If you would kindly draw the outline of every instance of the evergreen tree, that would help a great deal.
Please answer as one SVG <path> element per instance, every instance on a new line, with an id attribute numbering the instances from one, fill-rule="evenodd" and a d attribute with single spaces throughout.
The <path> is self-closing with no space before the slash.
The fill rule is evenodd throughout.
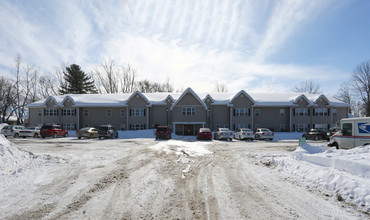
<path id="1" fill-rule="evenodd" d="M 68 68 L 67 66 L 63 71 L 64 77 L 64 82 L 61 82 L 61 87 L 59 91 L 62 94 L 80 94 L 93 93 L 97 93 L 94 83 L 90 76 L 86 75 L 81 69 L 80 66 L 79 66 L 75 64 L 71 64 Z"/>

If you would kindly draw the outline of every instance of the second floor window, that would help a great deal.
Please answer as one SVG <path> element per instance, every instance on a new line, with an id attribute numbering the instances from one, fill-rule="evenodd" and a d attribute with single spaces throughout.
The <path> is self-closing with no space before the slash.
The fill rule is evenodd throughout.
<path id="1" fill-rule="evenodd" d="M 315 116 L 328 116 L 328 109 L 326 108 L 316 108 L 315 111 Z"/>
<path id="2" fill-rule="evenodd" d="M 63 109 L 62 111 L 62 115 L 65 116 L 75 116 L 75 109 Z"/>
<path id="3" fill-rule="evenodd" d="M 183 115 L 187 115 L 187 116 L 191 115 L 195 115 L 196 111 L 196 108 L 194 107 L 183 107 L 182 109 Z"/>
<path id="4" fill-rule="evenodd" d="M 84 116 L 89 116 L 89 110 L 88 109 L 84 109 Z"/>
<path id="5" fill-rule="evenodd" d="M 247 108 L 236 108 L 235 111 L 234 116 L 249 116 L 249 109 Z"/>
<path id="6" fill-rule="evenodd" d="M 107 117 L 111 117 L 112 115 L 112 110 L 110 109 L 106 109 L 106 115 Z"/>
<path id="7" fill-rule="evenodd" d="M 145 112 L 144 108 L 134 108 L 130 109 L 130 116 L 145 116 Z"/>
<path id="8" fill-rule="evenodd" d="M 308 116 L 308 108 L 296 108 L 295 111 L 295 116 Z"/>
<path id="9" fill-rule="evenodd" d="M 260 109 L 255 109 L 255 116 L 258 117 L 260 116 Z"/>
<path id="10" fill-rule="evenodd" d="M 285 116 L 285 109 L 280 109 L 280 116 L 283 117 Z"/>
<path id="11" fill-rule="evenodd" d="M 45 116 L 58 116 L 58 109 L 45 109 Z"/>
<path id="12" fill-rule="evenodd" d="M 121 117 L 125 117 L 125 109 L 121 109 L 120 111 L 120 115 Z"/>

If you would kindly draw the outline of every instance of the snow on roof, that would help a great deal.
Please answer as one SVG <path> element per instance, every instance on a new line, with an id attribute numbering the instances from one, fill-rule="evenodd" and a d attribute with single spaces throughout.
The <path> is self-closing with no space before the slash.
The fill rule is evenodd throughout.
<path id="1" fill-rule="evenodd" d="M 148 101 L 149 101 L 149 105 L 159 105 L 166 104 L 166 101 L 169 97 L 174 103 L 187 92 L 194 91 L 189 88 L 182 93 L 144 93 L 138 92 L 132 93 L 110 94 L 73 94 L 57 96 L 51 96 L 45 99 L 29 104 L 28 107 L 36 107 L 45 106 L 48 101 L 53 100 L 57 105 L 62 106 L 64 101 L 71 100 L 74 106 L 81 107 L 87 107 L 112 106 L 110 107 L 119 106 L 127 106 L 127 103 L 134 94 L 138 94 Z M 254 102 L 254 106 L 296 106 L 299 99 L 303 98 L 307 100 L 310 106 L 316 106 L 318 102 L 321 98 L 329 102 L 329 106 L 348 107 L 348 104 L 322 94 L 307 94 L 288 92 L 275 93 L 249 92 L 242 90 L 237 93 L 226 92 L 198 93 L 193 92 L 200 98 L 203 104 L 207 97 L 211 98 L 213 105 L 230 105 L 233 99 L 237 97 L 237 95 L 245 92 L 252 100 Z"/>

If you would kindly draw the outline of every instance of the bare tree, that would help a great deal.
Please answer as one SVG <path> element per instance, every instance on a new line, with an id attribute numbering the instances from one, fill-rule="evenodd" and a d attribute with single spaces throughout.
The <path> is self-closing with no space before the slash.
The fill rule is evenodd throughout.
<path id="1" fill-rule="evenodd" d="M 13 84 L 11 80 L 1 76 L 0 81 L 0 118 L 2 122 L 6 121 L 8 119 L 5 117 L 10 115 L 8 114 L 11 107 L 12 106 L 13 106 L 16 101 L 15 98 L 15 94 Z"/>
<path id="2" fill-rule="evenodd" d="M 354 113 L 354 108 L 356 104 L 355 105 L 356 101 L 355 102 L 354 97 L 352 89 L 352 84 L 349 82 L 344 82 L 346 83 L 342 83 L 339 89 L 338 94 L 334 95 L 334 99 L 335 98 L 341 101 L 350 105 L 350 109 L 349 112 L 351 115 L 353 111 Z"/>
<path id="3" fill-rule="evenodd" d="M 59 91 L 58 84 L 58 80 L 50 74 L 46 74 L 48 75 L 43 75 L 38 78 L 38 96 L 41 98 L 46 98 L 50 96 L 56 95 L 60 94 L 57 92 Z"/>
<path id="4" fill-rule="evenodd" d="M 95 68 L 92 75 L 93 75 L 97 87 L 100 92 L 111 93 L 116 93 L 120 92 L 127 93 L 135 91 L 136 87 L 136 72 L 130 64 L 119 66 L 115 64 L 114 60 L 109 59 L 104 61 L 100 66 Z"/>
<path id="5" fill-rule="evenodd" d="M 137 89 L 142 92 L 146 93 L 163 92 L 171 92 L 174 90 L 172 85 L 169 80 L 168 78 L 165 83 L 161 84 L 161 83 L 154 82 L 150 82 L 150 81 L 146 79 L 138 82 L 137 83 Z"/>
<path id="6" fill-rule="evenodd" d="M 226 86 L 223 82 L 216 82 L 216 83 L 215 87 L 213 91 L 216 92 L 228 92 L 228 90 Z"/>
<path id="7" fill-rule="evenodd" d="M 303 81 L 296 85 L 293 89 L 294 92 L 303 93 L 316 94 L 321 93 L 320 89 L 321 87 L 319 83 L 311 80 L 305 80 L 307 81 Z"/>
<path id="8" fill-rule="evenodd" d="M 352 74 L 353 82 L 353 87 L 356 94 L 360 97 L 362 102 L 363 102 L 366 114 L 366 116 L 370 116 L 370 60 L 361 63 L 358 65 Z"/>

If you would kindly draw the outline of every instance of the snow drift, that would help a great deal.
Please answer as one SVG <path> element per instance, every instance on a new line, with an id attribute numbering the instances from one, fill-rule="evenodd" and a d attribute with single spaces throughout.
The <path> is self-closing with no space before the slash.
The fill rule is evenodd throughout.
<path id="1" fill-rule="evenodd" d="M 323 146 L 318 146 L 306 144 L 298 148 L 292 153 L 288 157 L 276 159 L 278 170 L 289 176 L 293 175 L 307 184 L 310 188 L 317 189 L 329 195 L 336 196 L 339 201 L 343 201 L 350 204 L 355 204 L 362 210 L 366 212 L 370 212 L 370 146 L 363 146 L 348 150 L 338 150 L 334 148 L 328 150 Z"/>

